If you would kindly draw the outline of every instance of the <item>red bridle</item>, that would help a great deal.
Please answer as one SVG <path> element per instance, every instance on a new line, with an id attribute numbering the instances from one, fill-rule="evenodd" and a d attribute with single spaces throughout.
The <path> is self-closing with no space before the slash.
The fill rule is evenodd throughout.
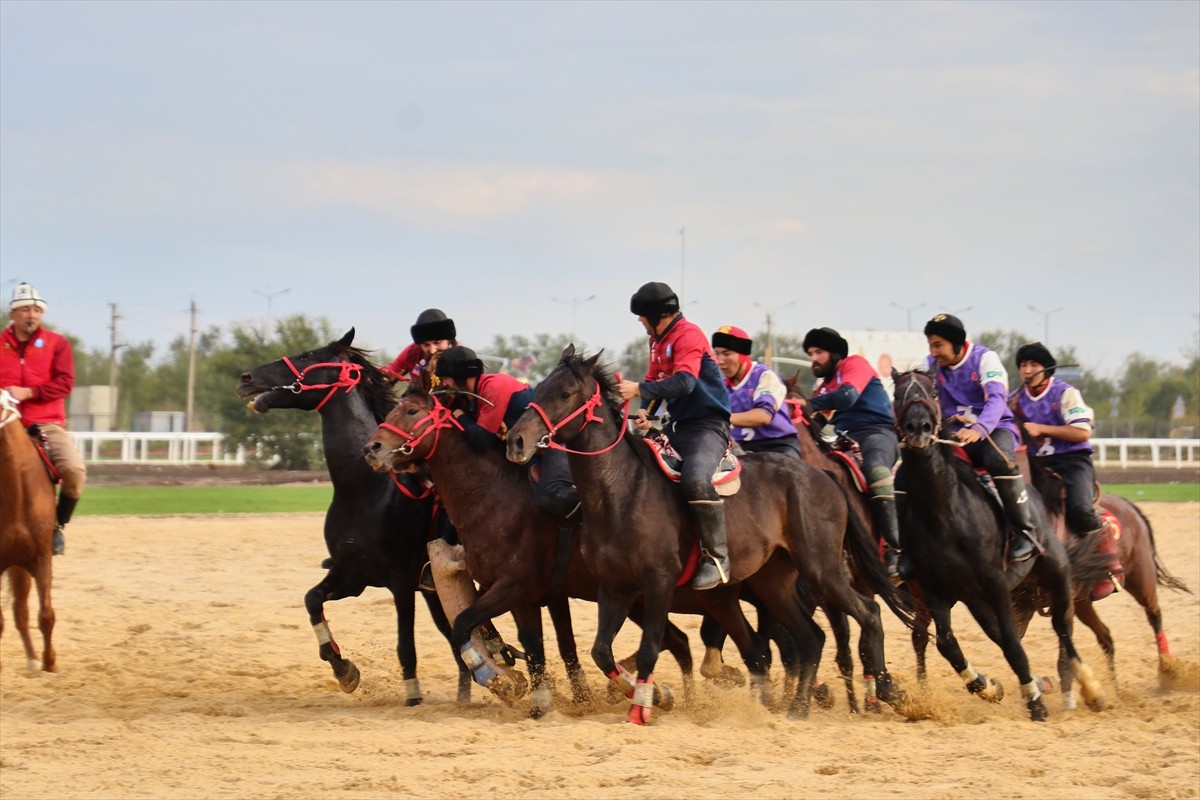
<path id="1" fill-rule="evenodd" d="M 344 388 L 347 393 L 360 384 L 362 379 L 362 367 L 352 362 L 344 361 L 318 363 L 307 366 L 302 371 L 297 369 L 287 356 L 280 359 L 286 364 L 296 377 L 294 383 L 284 386 L 273 387 L 277 389 L 284 389 L 298 394 L 304 391 L 330 389 L 326 395 L 315 408 L 319 412 L 339 388 Z M 312 370 L 327 367 L 340 368 L 339 377 L 335 382 L 322 384 L 305 384 L 304 379 L 308 372 Z"/>
<path id="2" fill-rule="evenodd" d="M 604 422 L 603 418 L 595 414 L 595 409 L 603 404 L 601 384 L 597 381 L 595 393 L 582 405 L 556 424 L 551 422 L 547 414 L 537 403 L 531 402 L 528 407 L 538 414 L 548 429 L 546 435 L 536 443 L 536 447 L 542 449 L 548 448 L 581 455 L 600 455 L 608 452 L 617 446 L 622 439 L 628 426 L 629 408 L 628 400 L 623 405 L 624 416 L 616 441 L 599 451 L 583 451 L 573 450 L 553 441 L 553 437 L 563 426 L 580 415 L 584 416 L 580 430 L 593 422 Z"/>
<path id="3" fill-rule="evenodd" d="M 378 430 L 387 430 L 402 438 L 406 442 L 389 452 L 398 452 L 406 456 L 414 454 L 416 446 L 429 436 L 433 435 L 433 442 L 428 453 L 423 456 L 426 461 L 435 454 L 440 437 L 440 431 L 452 427 L 463 430 L 462 426 L 454 416 L 452 411 L 441 403 L 437 398 L 433 396 L 433 406 L 430 412 L 416 421 L 412 428 L 412 432 L 405 431 L 385 421 L 378 426 Z"/>

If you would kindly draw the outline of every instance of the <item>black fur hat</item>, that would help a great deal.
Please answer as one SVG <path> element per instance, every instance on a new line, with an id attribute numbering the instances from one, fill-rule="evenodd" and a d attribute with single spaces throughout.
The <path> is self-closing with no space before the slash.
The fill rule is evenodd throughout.
<path id="1" fill-rule="evenodd" d="M 1048 378 L 1054 374 L 1057 363 L 1050 351 L 1039 341 L 1022 345 L 1018 350 L 1016 356 L 1016 362 L 1018 366 L 1023 362 L 1032 361 L 1044 367 L 1044 376 Z"/>
<path id="2" fill-rule="evenodd" d="M 679 303 L 678 298 L 669 285 L 659 282 L 652 282 L 643 284 L 631 298 L 630 309 L 633 314 L 655 320 L 679 311 Z"/>
<path id="3" fill-rule="evenodd" d="M 828 327 L 810 329 L 805 336 L 801 349 L 807 352 L 810 347 L 816 347 L 843 358 L 848 355 L 848 342 L 835 330 Z"/>
<path id="4" fill-rule="evenodd" d="M 456 328 L 453 320 L 449 318 L 439 309 L 434 308 L 423 310 L 410 330 L 415 343 L 444 340 L 456 341 Z"/>
<path id="5" fill-rule="evenodd" d="M 967 336 L 963 323 L 955 316 L 948 314 L 937 314 L 925 324 L 924 331 L 925 336 L 935 335 L 939 336 L 952 344 L 956 351 L 962 347 L 966 340 Z"/>
<path id="6" fill-rule="evenodd" d="M 478 377 L 484 373 L 484 365 L 473 350 L 464 346 L 454 346 L 441 353 L 436 360 L 435 373 L 438 377 L 448 377 L 460 380 L 472 377 Z"/>

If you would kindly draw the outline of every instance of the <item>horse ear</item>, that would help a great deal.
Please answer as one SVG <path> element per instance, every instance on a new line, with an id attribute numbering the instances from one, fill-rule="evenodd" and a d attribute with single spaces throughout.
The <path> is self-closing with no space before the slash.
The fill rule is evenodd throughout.
<path id="1" fill-rule="evenodd" d="M 901 373 L 893 366 L 891 370 L 891 377 L 894 383 L 897 380 Z"/>
<path id="2" fill-rule="evenodd" d="M 355 334 L 355 328 L 351 327 L 343 337 L 339 340 L 337 344 L 342 347 L 348 347 L 352 344 Z"/>
<path id="3" fill-rule="evenodd" d="M 601 350 L 583 363 L 588 371 L 594 371 L 597 364 L 600 360 L 603 350 Z"/>
<path id="4" fill-rule="evenodd" d="M 575 357 L 576 353 L 575 347 L 573 343 L 570 343 L 563 351 L 560 360 L 564 362 Z"/>

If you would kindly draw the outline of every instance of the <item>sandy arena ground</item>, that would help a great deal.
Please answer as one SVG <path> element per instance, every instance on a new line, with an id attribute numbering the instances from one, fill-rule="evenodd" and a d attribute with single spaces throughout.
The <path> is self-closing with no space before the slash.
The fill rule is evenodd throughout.
<path id="1" fill-rule="evenodd" d="M 800 723 L 754 703 L 745 688 L 719 689 L 700 678 L 693 705 L 657 715 L 645 729 L 625 724 L 626 702 L 608 703 L 597 671 L 590 672 L 599 701 L 589 710 L 561 707 L 535 722 L 476 687 L 469 706 L 454 703 L 455 673 L 445 644 L 421 607 L 417 617 L 424 705 L 407 709 L 395 654 L 395 624 L 390 597 L 380 588 L 326 607 L 331 627 L 345 654 L 361 667 L 363 683 L 354 695 L 342 694 L 318 652 L 302 603 L 303 593 L 321 577 L 321 514 L 182 518 L 83 518 L 70 525 L 67 556 L 54 560 L 59 673 L 28 673 L 12 621 L 7 580 L 3 597 L 7 628 L 0 649 L 0 798 L 361 798 L 385 796 L 571 798 L 616 797 L 872 798 L 1200 798 L 1200 597 L 1172 592 L 1160 595 L 1171 645 L 1184 673 L 1173 690 L 1160 689 L 1153 638 L 1140 607 L 1124 593 L 1098 606 L 1117 640 L 1120 689 L 1111 686 L 1093 636 L 1083 628 L 1075 638 L 1085 659 L 1105 678 L 1112 706 L 1107 712 L 1061 711 L 1061 694 L 1048 695 L 1049 722 L 1029 723 L 1011 671 L 961 608 L 954 613 L 964 650 L 980 670 L 1001 679 L 1011 695 L 998 706 L 968 696 L 943 659 L 930 648 L 931 681 L 923 696 L 936 718 L 909 723 L 890 711 L 878 717 L 851 718 L 840 695 L 837 706 Z M 1146 504 L 1167 569 L 1200 592 L 1200 504 Z M 906 633 L 886 611 L 892 672 L 914 691 L 914 662 Z M 1036 619 L 1026 641 L 1035 671 L 1054 674 L 1055 652 L 1048 620 Z M 574 603 L 579 647 L 586 660 L 595 626 L 594 606 Z M 679 687 L 679 671 L 668 657 L 659 663 L 658 680 Z M 698 620 L 678 617 L 699 660 Z M 635 649 L 636 628 L 629 624 L 617 642 L 623 655 Z M 565 683 L 565 674 L 551 643 L 550 670 Z M 833 678 L 831 643 L 822 664 L 822 678 Z M 499 626 L 515 642 L 510 619 Z M 731 644 L 725 660 L 738 663 Z"/>

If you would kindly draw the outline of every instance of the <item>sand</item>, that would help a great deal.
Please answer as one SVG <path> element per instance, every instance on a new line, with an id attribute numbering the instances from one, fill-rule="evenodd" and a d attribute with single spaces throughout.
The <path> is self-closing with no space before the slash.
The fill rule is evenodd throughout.
<path id="1" fill-rule="evenodd" d="M 155 518 L 80 518 L 70 526 L 68 554 L 54 562 L 59 673 L 29 673 L 12 622 L 7 579 L 3 597 L 7 628 L 0 647 L 0 798 L 363 798 L 384 796 L 570 798 L 839 797 L 1200 798 L 1200 598 L 1168 591 L 1161 595 L 1168 634 L 1183 676 L 1172 690 L 1160 688 L 1154 642 L 1141 608 L 1125 593 L 1098 605 L 1116 640 L 1119 686 L 1113 687 L 1092 634 L 1081 626 L 1075 642 L 1105 682 L 1112 707 L 1101 713 L 1062 710 L 1062 695 L 1047 696 L 1051 719 L 1042 725 L 1028 721 L 1011 672 L 961 607 L 954 613 L 960 640 L 975 666 L 1005 683 L 1010 697 L 996 706 L 967 695 L 945 661 L 930 648 L 930 683 L 919 690 L 907 634 L 887 611 L 888 653 L 894 674 L 928 703 L 936 718 L 912 723 L 893 713 L 851 718 L 840 695 L 836 707 L 799 722 L 754 702 L 745 688 L 719 688 L 700 678 L 692 705 L 656 715 L 647 728 L 625 724 L 626 702 L 608 702 L 598 670 L 588 671 L 598 700 L 590 709 L 571 708 L 556 690 L 557 708 L 537 722 L 476 687 L 469 705 L 455 703 L 455 674 L 448 649 L 421 606 L 416 617 L 424 705 L 407 708 L 395 653 L 395 618 L 389 595 L 379 588 L 326 607 L 330 625 L 343 650 L 362 670 L 362 686 L 351 696 L 340 691 L 318 650 L 301 601 L 306 590 L 320 579 L 321 514 Z M 1200 504 L 1146 504 L 1163 560 L 1172 573 L 1200 592 Z M 1035 619 L 1026 643 L 1035 671 L 1053 675 L 1056 655 L 1048 619 Z M 579 645 L 586 663 L 595 624 L 594 606 L 573 604 Z M 678 669 L 668 657 L 659 663 L 658 680 L 679 687 Z M 697 619 L 680 617 L 698 660 L 701 654 Z M 620 653 L 633 652 L 638 634 L 631 624 L 619 636 Z M 551 648 L 550 670 L 565 685 L 563 666 Z M 824 679 L 833 678 L 831 643 L 821 667 Z M 515 642 L 510 619 L 499 628 Z M 731 644 L 725 660 L 738 663 Z"/>

